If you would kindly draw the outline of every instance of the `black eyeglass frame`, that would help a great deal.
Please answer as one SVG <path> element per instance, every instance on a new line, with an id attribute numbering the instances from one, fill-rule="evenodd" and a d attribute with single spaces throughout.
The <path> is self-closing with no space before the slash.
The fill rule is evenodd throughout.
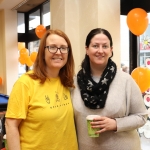
<path id="1" fill-rule="evenodd" d="M 43 48 L 47 48 L 49 52 L 54 54 L 57 53 L 58 49 L 60 50 L 61 54 L 67 54 L 69 52 L 69 48 L 67 46 L 66 49 L 67 47 L 67 52 L 66 53 L 62 53 L 61 48 L 62 50 L 62 47 L 58 48 L 59 47 L 55 47 L 57 48 L 56 52 L 50 52 L 50 47 L 52 46 L 46 46 Z"/>

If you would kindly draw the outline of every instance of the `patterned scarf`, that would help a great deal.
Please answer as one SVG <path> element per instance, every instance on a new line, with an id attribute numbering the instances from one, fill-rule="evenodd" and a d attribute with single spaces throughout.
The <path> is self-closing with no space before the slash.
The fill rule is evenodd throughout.
<path id="1" fill-rule="evenodd" d="M 109 91 L 109 87 L 116 74 L 116 72 L 117 68 L 115 63 L 110 59 L 109 58 L 107 66 L 104 71 L 101 77 L 99 82 L 97 83 L 92 79 L 91 74 L 90 68 L 89 64 L 85 69 L 85 67 L 81 67 L 83 68 L 78 72 L 77 76 L 77 80 L 80 90 L 82 99 L 84 102 L 85 106 L 91 109 L 97 109 L 104 108 L 107 97 Z"/>

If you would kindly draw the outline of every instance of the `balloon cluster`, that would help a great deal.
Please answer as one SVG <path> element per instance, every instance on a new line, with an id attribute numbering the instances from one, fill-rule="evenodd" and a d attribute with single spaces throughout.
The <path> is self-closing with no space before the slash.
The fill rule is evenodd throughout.
<path id="1" fill-rule="evenodd" d="M 20 42 L 18 43 L 18 47 L 19 53 L 20 55 L 18 59 L 19 61 L 22 65 L 26 64 L 28 67 L 32 66 L 35 61 L 37 56 L 37 52 L 32 52 L 29 56 L 29 53 L 28 49 L 25 48 L 25 43 Z M 42 25 L 38 25 L 35 29 L 36 36 L 39 38 L 42 38 L 46 31 L 46 28 Z"/>
<path id="2" fill-rule="evenodd" d="M 146 11 L 140 8 L 135 8 L 131 10 L 127 15 L 127 24 L 130 30 L 133 34 L 138 36 L 144 33 L 144 32 L 148 26 L 148 21 L 149 23 L 148 19 L 148 15 Z"/>
<path id="3" fill-rule="evenodd" d="M 24 65 L 25 64 L 29 67 L 31 67 L 35 61 L 37 56 L 37 52 L 32 52 L 29 56 L 29 52 L 28 49 L 25 48 L 25 44 L 20 42 L 18 43 L 18 47 L 19 53 L 20 55 L 18 59 L 21 64 Z"/>

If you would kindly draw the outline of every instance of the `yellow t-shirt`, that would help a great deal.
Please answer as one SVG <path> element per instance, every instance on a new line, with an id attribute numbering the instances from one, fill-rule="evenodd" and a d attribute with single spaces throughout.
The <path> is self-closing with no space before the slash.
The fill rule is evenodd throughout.
<path id="1" fill-rule="evenodd" d="M 59 78 L 53 78 L 47 79 L 44 84 L 39 84 L 39 80 L 35 80 L 31 79 L 28 75 L 22 75 L 15 84 L 9 98 L 8 102 L 8 106 L 6 114 L 6 118 L 12 118 L 23 119 L 19 127 L 20 135 L 21 150 L 77 150 L 77 142 L 74 122 L 74 118 L 72 105 L 70 95 L 70 91 L 62 85 Z"/>

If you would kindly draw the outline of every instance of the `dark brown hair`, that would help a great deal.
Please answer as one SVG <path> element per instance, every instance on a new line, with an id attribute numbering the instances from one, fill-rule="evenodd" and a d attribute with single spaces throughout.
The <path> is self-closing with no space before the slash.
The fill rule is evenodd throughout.
<path id="1" fill-rule="evenodd" d="M 113 43 L 111 35 L 108 31 L 102 28 L 96 28 L 92 30 L 91 30 L 87 36 L 86 38 L 86 42 L 85 43 L 86 47 L 90 47 L 89 46 L 91 42 L 91 39 L 96 35 L 102 33 L 107 36 L 110 41 L 110 47 L 114 46 L 113 45 Z"/>
<path id="2" fill-rule="evenodd" d="M 66 41 L 68 45 L 69 50 L 68 55 L 68 59 L 66 64 L 60 69 L 59 76 L 62 84 L 66 87 L 74 87 L 73 83 L 74 69 L 74 60 L 73 56 L 72 49 L 70 41 L 68 37 L 65 33 L 60 30 L 52 30 L 50 29 L 49 31 L 48 29 L 42 38 L 40 42 L 40 44 L 37 57 L 33 67 L 33 73 L 28 75 L 35 80 L 39 79 L 41 84 L 43 84 L 45 81 L 47 77 L 46 68 L 46 63 L 44 57 L 45 59 L 45 52 L 46 40 L 49 35 L 54 34 L 58 35 L 64 38 Z"/>

